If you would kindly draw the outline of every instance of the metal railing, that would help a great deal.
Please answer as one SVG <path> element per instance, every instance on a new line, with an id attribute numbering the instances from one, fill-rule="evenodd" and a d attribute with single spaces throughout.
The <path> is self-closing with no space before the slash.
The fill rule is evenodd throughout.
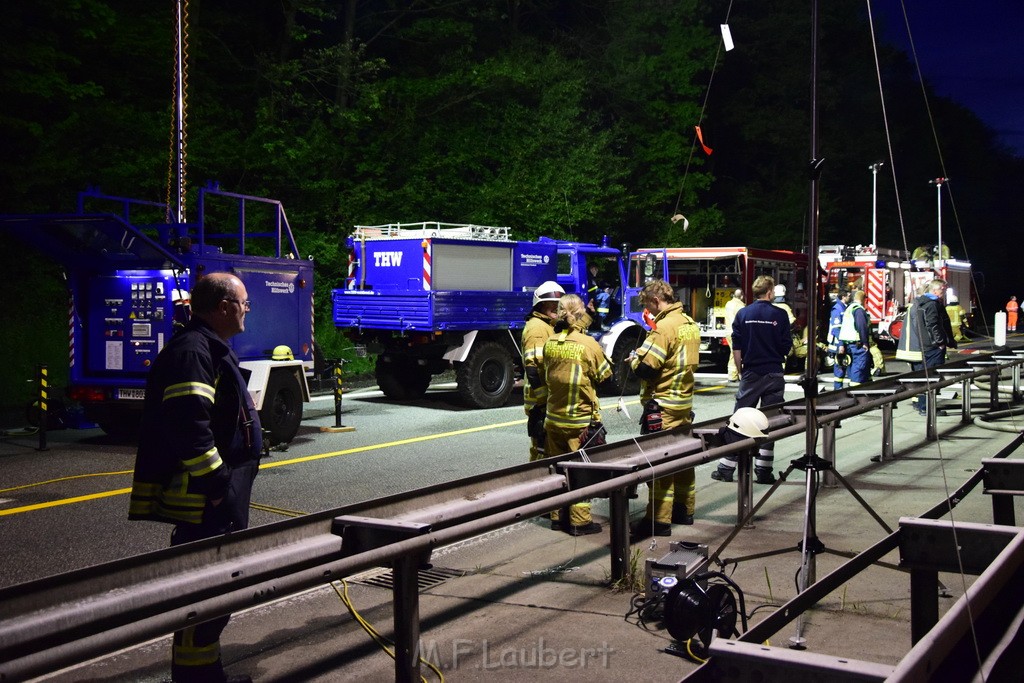
<path id="1" fill-rule="evenodd" d="M 225 614 L 264 603 L 380 565 L 394 566 L 396 681 L 418 680 L 418 571 L 434 549 L 586 500 L 608 496 L 610 503 L 610 557 L 613 579 L 625 575 L 628 556 L 628 493 L 634 486 L 756 447 L 752 439 L 722 446 L 718 434 L 727 417 L 695 424 L 691 435 L 661 432 L 323 512 L 50 577 L 0 590 L 0 681 L 23 680 Z M 826 459 L 835 455 L 835 428 L 841 420 L 878 409 L 883 411 L 881 454 L 891 453 L 892 408 L 899 402 L 926 392 L 929 396 L 928 435 L 935 439 L 935 396 L 940 389 L 986 376 L 992 378 L 992 407 L 998 404 L 997 386 L 1002 372 L 1012 372 L 1014 396 L 1019 394 L 1019 368 L 1024 362 L 1024 350 L 983 355 L 942 366 L 942 373 L 902 375 L 848 390 L 825 393 L 817 397 L 815 415 Z M 764 409 L 770 420 L 770 442 L 804 433 L 807 425 L 804 398 Z M 737 520 L 750 512 L 749 485 L 739 487 Z M 963 401 L 963 419 L 970 419 L 971 401 Z"/>

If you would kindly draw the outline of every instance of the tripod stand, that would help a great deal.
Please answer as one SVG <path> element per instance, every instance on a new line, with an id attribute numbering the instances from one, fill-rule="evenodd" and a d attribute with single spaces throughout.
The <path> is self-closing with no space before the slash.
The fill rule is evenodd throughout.
<path id="1" fill-rule="evenodd" d="M 709 563 L 716 563 L 723 568 L 731 564 L 798 551 L 802 553 L 797 592 L 802 592 L 816 581 L 816 555 L 826 552 L 848 558 L 854 557 L 856 553 L 831 550 L 818 538 L 816 527 L 816 504 L 821 474 L 828 473 L 838 481 L 888 534 L 894 532 L 856 491 L 849 482 L 836 471 L 833 463 L 812 453 L 791 461 L 789 466 L 757 503 L 734 527 L 731 533 L 713 554 L 709 556 Z M 781 485 L 786 482 L 794 470 L 802 470 L 805 474 L 804 523 L 801 542 L 794 547 L 777 549 L 735 558 L 720 559 L 722 552 L 749 522 Z M 803 647 L 803 617 L 798 618 L 797 635 L 791 638 L 792 647 Z"/>

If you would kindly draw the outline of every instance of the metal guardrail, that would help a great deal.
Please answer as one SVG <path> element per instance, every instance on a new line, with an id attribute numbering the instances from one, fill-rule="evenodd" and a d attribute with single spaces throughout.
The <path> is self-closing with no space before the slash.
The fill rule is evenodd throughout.
<path id="1" fill-rule="evenodd" d="M 695 424 L 691 436 L 670 432 L 652 434 L 384 498 L 356 504 L 0 589 L 0 681 L 16 681 L 54 670 L 209 619 L 261 604 L 377 566 L 392 564 L 394 571 L 396 681 L 418 679 L 416 644 L 419 639 L 417 575 L 433 549 L 599 496 L 611 499 L 610 549 L 613 578 L 625 575 L 628 555 L 628 492 L 633 486 L 755 447 L 753 439 L 722 446 L 716 437 L 727 417 Z M 883 409 L 883 456 L 891 450 L 891 409 L 899 402 L 923 393 L 929 394 L 928 437 L 934 439 L 935 393 L 942 388 L 990 375 L 994 387 L 1004 369 L 1012 371 L 1014 396 L 1019 394 L 1019 368 L 1024 362 L 1024 350 L 983 355 L 942 366 L 943 374 L 913 373 L 818 397 L 814 420 L 821 429 L 823 453 L 835 459 L 835 426 L 843 419 L 877 409 Z M 804 433 L 807 424 L 803 399 L 764 409 L 770 420 L 770 442 Z M 750 511 L 741 486 L 738 496 L 738 520 Z M 964 419 L 970 419 L 970 402 L 964 400 Z M 999 398 L 995 387 L 991 395 L 994 407 Z"/>

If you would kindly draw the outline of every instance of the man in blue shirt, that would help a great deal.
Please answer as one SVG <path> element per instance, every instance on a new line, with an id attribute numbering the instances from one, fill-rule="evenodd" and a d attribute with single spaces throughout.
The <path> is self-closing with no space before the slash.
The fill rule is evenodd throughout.
<path id="1" fill-rule="evenodd" d="M 845 312 L 850 301 L 851 293 L 846 287 L 840 289 L 830 313 L 830 325 L 828 343 L 828 353 L 833 362 L 834 390 L 842 390 L 845 378 L 847 366 L 841 361 L 839 350 L 841 344 L 839 336 Z"/>
<path id="2" fill-rule="evenodd" d="M 840 346 L 839 352 L 846 355 L 851 359 L 850 366 L 845 370 L 851 387 L 870 381 L 872 364 L 870 350 L 870 320 L 863 305 L 866 293 L 862 290 L 858 290 L 853 293 L 852 301 L 844 313 L 839 333 Z"/>
<path id="3" fill-rule="evenodd" d="M 741 378 L 733 412 L 745 407 L 773 405 L 783 402 L 785 383 L 783 367 L 792 345 L 791 329 L 788 313 L 771 302 L 775 283 L 772 277 L 763 274 L 754 281 L 752 291 L 755 301 L 739 311 L 733 324 L 732 337 L 733 353 Z M 760 446 L 754 464 L 757 483 L 770 484 L 776 482 L 773 472 L 774 444 L 769 442 Z M 737 460 L 727 456 L 719 461 L 718 469 L 711 475 L 717 481 L 732 481 Z"/>

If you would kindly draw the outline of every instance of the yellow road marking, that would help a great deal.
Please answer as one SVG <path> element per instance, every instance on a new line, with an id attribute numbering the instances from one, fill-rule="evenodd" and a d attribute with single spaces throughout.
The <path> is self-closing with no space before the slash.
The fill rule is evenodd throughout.
<path id="1" fill-rule="evenodd" d="M 299 457 L 286 460 L 278 460 L 261 464 L 260 469 L 266 469 L 388 448 L 513 426 L 525 424 L 526 418 L 511 421 L 429 435 L 358 447 L 325 453 Z M 0 516 L 5 516 L 121 495 L 128 495 L 131 491 L 131 487 L 44 502 L 14 508 L 0 509 Z M 79 478 L 94 476 L 130 474 L 131 470 L 115 472 L 77 475 L 6 489 L 6 491 Z M 722 388 L 723 384 L 694 390 L 697 393 Z M 264 507 L 267 511 L 285 513 L 283 509 Z M 626 405 L 639 404 L 639 399 L 628 401 Z"/>

